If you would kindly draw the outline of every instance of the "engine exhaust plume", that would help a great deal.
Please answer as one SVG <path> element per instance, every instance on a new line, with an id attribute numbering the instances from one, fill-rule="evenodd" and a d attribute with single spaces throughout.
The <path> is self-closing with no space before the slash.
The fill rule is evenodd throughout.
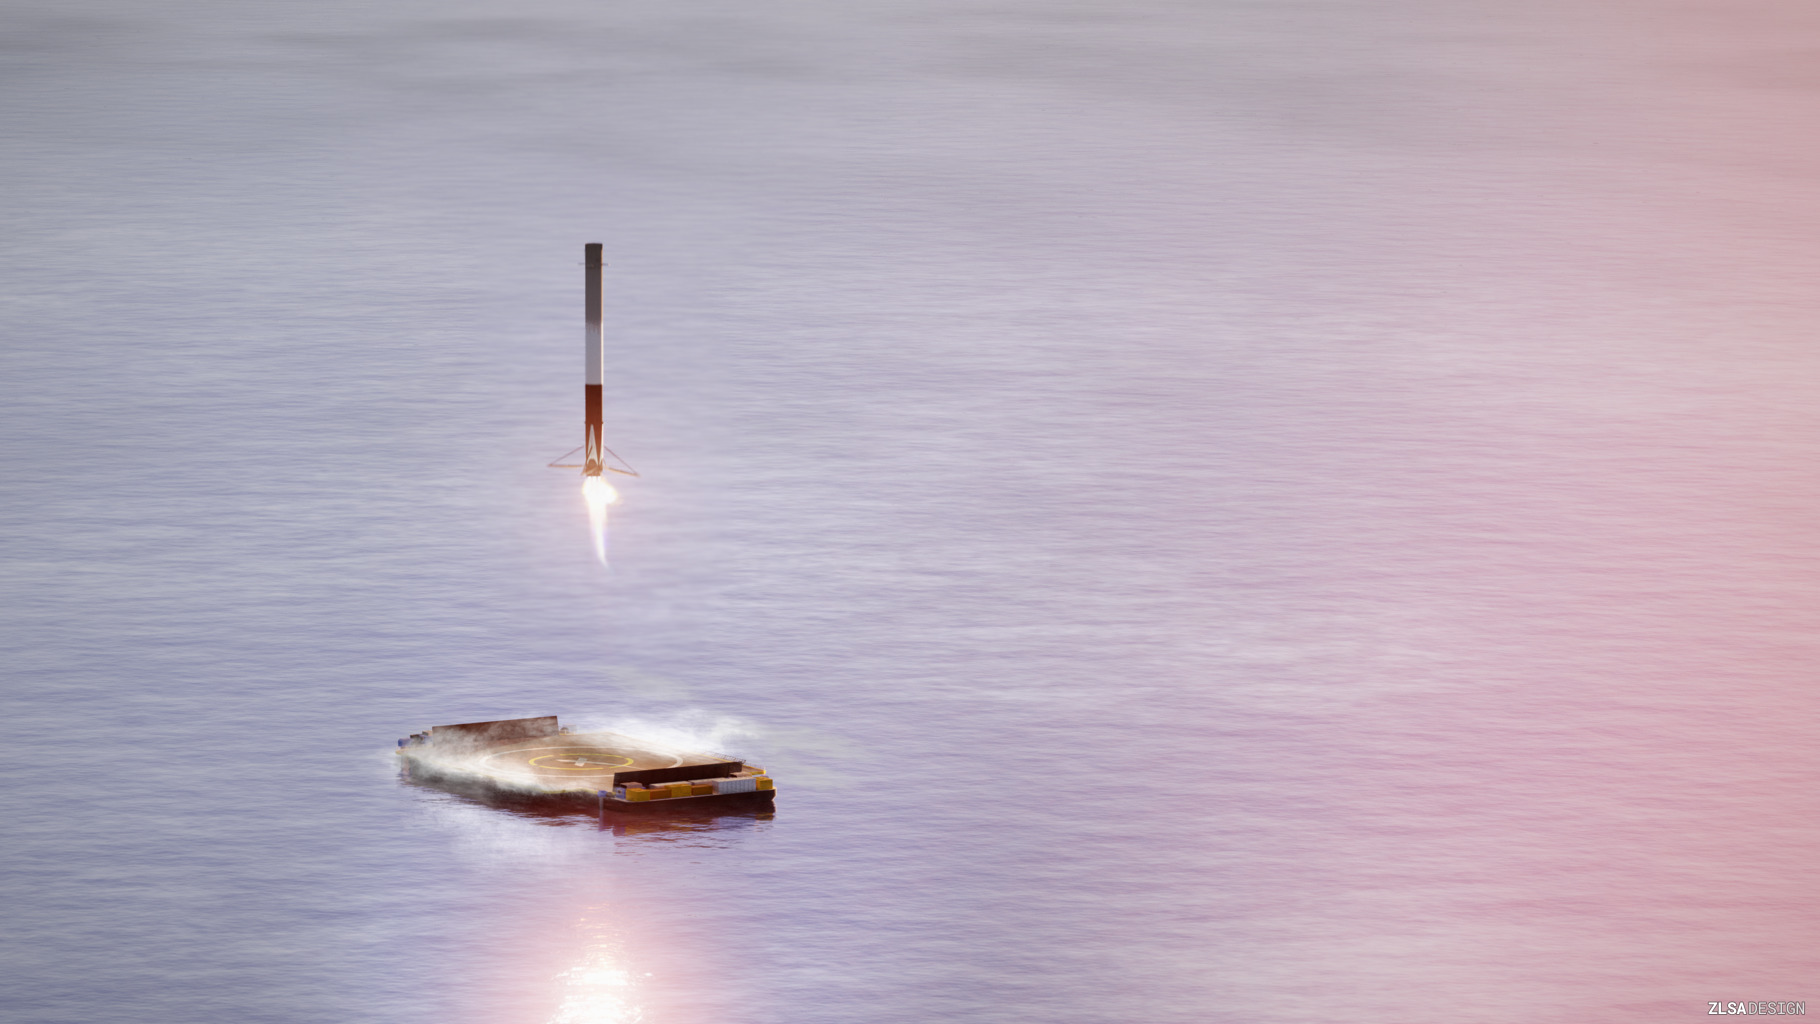
<path id="1" fill-rule="evenodd" d="M 620 500 L 617 491 L 601 476 L 586 476 L 583 483 L 582 492 L 588 509 L 592 534 L 597 558 L 604 567 L 608 566 L 608 508 Z"/>

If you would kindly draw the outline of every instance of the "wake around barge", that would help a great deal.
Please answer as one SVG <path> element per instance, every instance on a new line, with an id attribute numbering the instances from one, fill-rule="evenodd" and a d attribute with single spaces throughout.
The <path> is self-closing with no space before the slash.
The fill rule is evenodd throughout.
<path id="1" fill-rule="evenodd" d="M 763 768 L 717 755 L 680 751 L 612 732 L 573 733 L 559 726 L 556 716 L 437 726 L 399 741 L 398 755 L 413 778 L 443 788 L 502 798 L 582 805 L 617 810 L 642 811 L 669 808 L 700 810 L 771 805 L 775 785 Z"/>

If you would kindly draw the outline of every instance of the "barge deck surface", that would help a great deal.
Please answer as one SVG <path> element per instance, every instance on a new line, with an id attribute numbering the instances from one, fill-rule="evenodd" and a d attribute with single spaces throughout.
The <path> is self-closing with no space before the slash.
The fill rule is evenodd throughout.
<path id="1" fill-rule="evenodd" d="M 615 732 L 570 733 L 557 730 L 554 718 L 437 727 L 401 743 L 398 752 L 413 779 L 461 792 L 496 795 L 517 800 L 541 800 L 634 811 L 769 805 L 775 794 L 763 769 L 717 755 L 671 749 Z M 745 792 L 678 791 L 673 787 L 682 781 L 709 780 L 722 784 L 707 789 L 737 788 L 737 779 L 763 779 Z M 648 790 L 628 798 L 628 790 Z"/>

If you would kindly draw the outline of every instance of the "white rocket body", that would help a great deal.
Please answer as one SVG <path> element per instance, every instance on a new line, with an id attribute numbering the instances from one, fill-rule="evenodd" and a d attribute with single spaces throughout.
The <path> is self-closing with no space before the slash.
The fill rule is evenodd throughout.
<path id="1" fill-rule="evenodd" d="M 603 474 L 602 403 L 603 366 L 601 277 L 602 271 L 602 244 L 590 243 L 585 246 L 586 299 L 584 419 L 583 476 L 599 477 Z"/>

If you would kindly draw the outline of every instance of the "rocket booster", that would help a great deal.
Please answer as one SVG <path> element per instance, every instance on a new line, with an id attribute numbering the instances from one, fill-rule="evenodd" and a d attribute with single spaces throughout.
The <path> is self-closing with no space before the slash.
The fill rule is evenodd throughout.
<path id="1" fill-rule="evenodd" d="M 602 401 L 603 352 L 602 347 L 602 243 L 587 243 L 585 247 L 585 366 L 583 476 L 599 477 L 603 474 Z"/>
<path id="2" fill-rule="evenodd" d="M 602 244 L 589 242 L 584 249 L 585 281 L 585 301 L 584 436 L 582 445 L 549 464 L 557 468 L 582 468 L 585 490 L 591 487 L 599 490 L 609 472 L 637 478 L 640 474 L 603 443 L 603 378 L 604 364 L 602 318 Z M 577 453 L 583 457 L 580 463 L 571 461 Z M 611 487 L 605 487 L 600 493 L 611 495 Z"/>

